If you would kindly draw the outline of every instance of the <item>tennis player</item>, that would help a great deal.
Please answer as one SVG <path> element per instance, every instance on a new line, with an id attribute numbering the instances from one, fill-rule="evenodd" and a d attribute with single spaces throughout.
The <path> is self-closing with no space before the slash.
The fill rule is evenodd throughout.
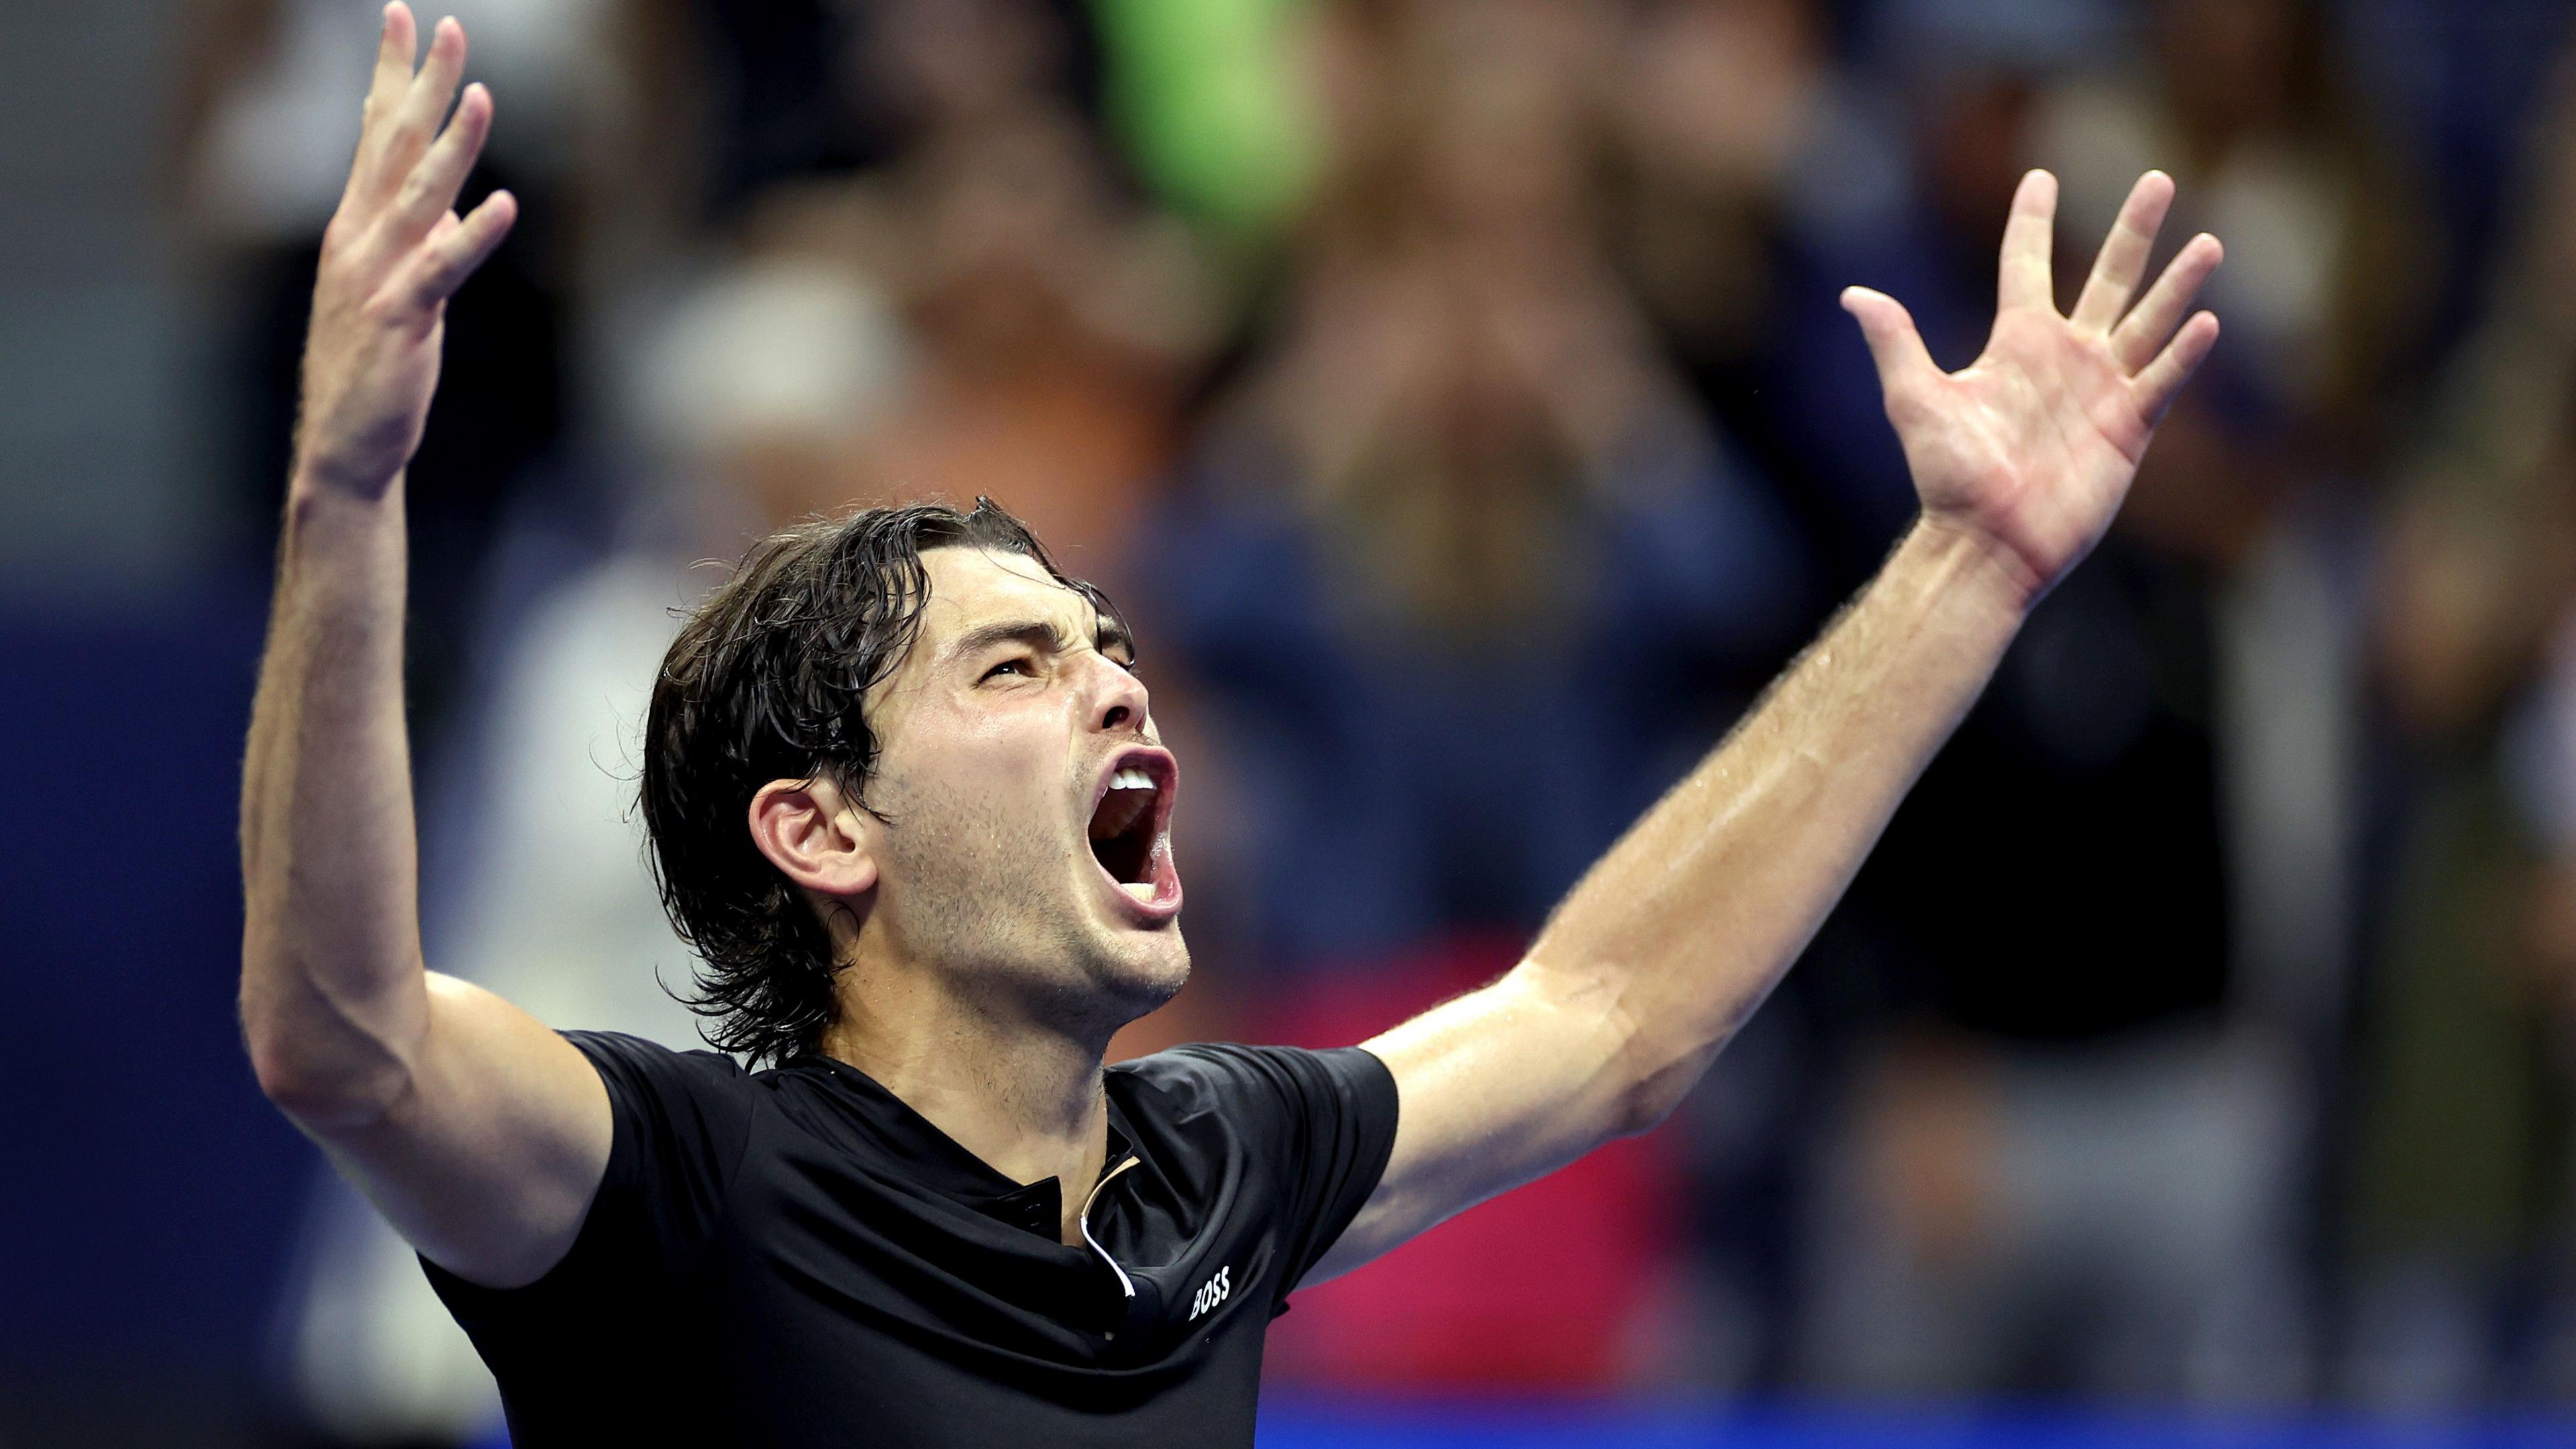
<path id="1" fill-rule="evenodd" d="M 1250 1443 L 1264 1331 L 1294 1288 L 1358 1266 L 1457 1212 L 1664 1118 L 1795 958 L 2036 602 L 2108 527 L 2162 413 L 2218 335 L 2214 317 L 2185 314 L 2221 249 L 2200 235 L 2136 297 L 2173 186 L 2152 172 L 2133 189 L 2069 316 L 2052 299 L 2053 177 L 2026 176 L 2004 227 L 1998 315 L 1985 351 L 1963 372 L 1941 373 L 1897 301 L 1856 287 L 1843 296 L 1873 351 L 1922 511 L 1881 572 L 1729 737 L 1590 870 L 1512 971 L 1360 1046 L 1324 1052 L 1211 1044 L 1104 1068 L 1105 1044 L 1183 985 L 1182 878 L 1168 828 L 1180 785 L 1119 615 L 998 508 L 867 510 L 768 537 L 682 628 L 652 692 L 642 790 L 654 866 L 676 924 L 701 955 L 713 1040 L 742 1058 L 547 1028 L 494 995 L 427 969 L 418 935 L 413 805 L 404 718 L 405 482 L 439 372 L 443 307 L 514 222 L 510 194 L 451 210 L 493 120 L 489 93 L 460 83 L 466 36 L 441 21 L 417 70 L 414 17 L 389 5 L 357 157 L 322 252 L 271 624 L 244 767 L 244 1031 L 261 1086 L 407 1237 L 497 1376 L 520 1449 L 596 1444 L 1169 1446 Z"/>

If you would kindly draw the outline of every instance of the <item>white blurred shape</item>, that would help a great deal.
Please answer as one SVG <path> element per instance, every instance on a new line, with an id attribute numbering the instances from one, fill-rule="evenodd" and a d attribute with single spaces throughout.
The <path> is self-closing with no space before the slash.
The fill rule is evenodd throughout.
<path id="1" fill-rule="evenodd" d="M 788 439 L 826 439 L 865 431 L 884 421 L 903 394 L 914 363 L 908 339 L 877 289 L 852 270 L 800 257 L 748 261 L 719 273 L 685 296 L 655 331 L 633 384 L 636 421 L 652 442 L 674 461 L 708 461 L 750 443 Z"/>

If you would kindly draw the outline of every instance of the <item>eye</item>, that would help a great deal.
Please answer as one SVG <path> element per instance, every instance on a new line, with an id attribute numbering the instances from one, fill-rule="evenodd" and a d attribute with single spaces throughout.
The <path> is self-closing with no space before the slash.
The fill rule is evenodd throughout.
<path id="1" fill-rule="evenodd" d="M 978 682 L 985 682 L 1002 675 L 1013 674 L 1025 677 L 1033 677 L 1033 671 L 1030 667 L 1030 661 L 1024 657 L 1014 657 L 995 664 L 982 675 Z"/>

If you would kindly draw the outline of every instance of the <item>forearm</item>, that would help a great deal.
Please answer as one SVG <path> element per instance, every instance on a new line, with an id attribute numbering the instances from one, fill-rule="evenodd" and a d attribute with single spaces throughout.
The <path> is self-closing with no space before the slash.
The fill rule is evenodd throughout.
<path id="1" fill-rule="evenodd" d="M 418 933 L 416 842 L 401 678 L 406 579 L 402 481 L 398 475 L 379 498 L 299 482 L 289 490 L 268 642 L 259 679 L 245 764 L 242 806 L 245 924 L 241 1005 L 247 1040 L 263 1087 L 302 1119 L 360 1117 L 380 1111 L 403 1087 L 407 1052 L 425 1027 L 428 1006 Z"/>
<path id="2" fill-rule="evenodd" d="M 1560 907 L 1530 952 L 1526 967 L 1552 996 L 1604 1004 L 1615 1018 L 1621 1058 L 1612 1073 L 1609 1108 L 1629 1127 L 1667 1112 L 1804 949 L 1913 783 L 1983 688 L 2028 607 L 2027 574 L 1966 536 L 1917 524 L 1867 590 L 1791 668 L 1744 723 L 1598 862 Z"/>

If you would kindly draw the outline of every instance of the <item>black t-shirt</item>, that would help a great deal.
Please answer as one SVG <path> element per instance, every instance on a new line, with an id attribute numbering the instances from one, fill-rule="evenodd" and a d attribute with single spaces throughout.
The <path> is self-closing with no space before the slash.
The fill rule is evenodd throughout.
<path id="1" fill-rule="evenodd" d="M 756 1074 L 713 1052 L 678 1052 L 614 1033 L 566 1033 L 599 1069 L 611 1099 L 615 1135 L 606 1174 L 572 1249 L 545 1277 L 521 1289 L 482 1289 L 425 1262 L 433 1284 L 497 1376 L 517 1449 L 638 1442 L 819 1446 L 1250 1444 L 1265 1327 L 1375 1189 L 1393 1144 L 1398 1097 L 1389 1071 L 1369 1053 L 1198 1044 L 1108 1069 L 1109 1156 L 1084 1220 L 1091 1246 L 1061 1245 L 1057 1180 L 1021 1186 L 986 1165 L 853 1066 L 816 1055 Z"/>

